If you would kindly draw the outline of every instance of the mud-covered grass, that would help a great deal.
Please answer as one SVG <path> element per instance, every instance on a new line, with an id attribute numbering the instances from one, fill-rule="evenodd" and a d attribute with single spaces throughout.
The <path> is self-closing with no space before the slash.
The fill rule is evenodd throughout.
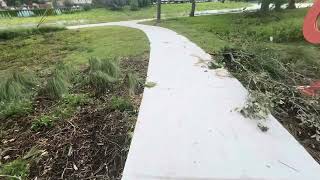
<path id="1" fill-rule="evenodd" d="M 258 119 L 263 119 L 270 111 L 308 151 L 320 163 L 320 108 L 319 91 L 317 96 L 310 96 L 303 93 L 297 88 L 300 86 L 307 86 L 320 80 L 320 50 L 319 46 L 312 45 L 304 41 L 302 31 L 303 19 L 307 12 L 307 9 L 297 9 L 295 10 L 285 10 L 281 12 L 272 12 L 268 14 L 251 13 L 218 15 L 214 16 L 206 16 L 190 18 L 182 18 L 170 19 L 163 21 L 160 25 L 174 30 L 186 36 L 196 43 L 213 56 L 214 60 L 210 66 L 213 68 L 227 68 L 250 92 L 250 96 L 247 105 L 240 112 L 247 117 Z"/>
<path id="2" fill-rule="evenodd" d="M 0 112 L 0 178 L 15 179 L 19 178 L 26 179 L 84 179 L 120 179 L 128 151 L 138 112 L 148 65 L 148 42 L 142 32 L 126 28 L 110 27 L 106 28 L 93 28 L 91 33 L 86 30 L 57 32 L 49 34 L 34 35 L 22 38 L 18 37 L 25 47 L 31 49 L 39 43 L 36 39 L 41 39 L 47 36 L 45 40 L 51 42 L 32 54 L 23 54 L 18 51 L 12 59 L 10 64 L 0 61 L 6 68 L 1 69 L 1 75 L 11 77 L 4 85 L 0 82 L 0 97 L 2 108 Z M 65 45 L 70 46 L 80 44 L 93 50 L 88 52 L 69 49 L 65 54 L 61 55 L 58 50 L 52 50 L 51 47 L 61 47 L 60 41 Z M 91 57 L 103 62 L 109 61 L 114 63 L 102 63 L 103 68 L 93 68 L 87 57 Z M 46 60 L 38 64 L 33 61 L 32 56 L 39 57 L 44 56 L 43 52 L 48 52 Z M 18 38 L 2 42 L 4 44 L 19 43 Z M 95 85 L 90 81 L 90 77 L 93 72 L 97 75 Z M 32 77 L 24 79 L 24 73 L 31 73 Z M 126 51 L 132 47 L 135 42 L 136 51 Z M 126 33 L 122 36 L 113 37 L 114 33 Z M 126 39 L 125 34 L 129 38 L 127 43 L 120 43 Z M 99 40 L 93 37 L 94 32 L 98 34 Z M 18 87 L 19 91 L 6 91 Z M 130 38 L 138 38 L 133 42 L 129 42 Z M 54 54 L 60 57 L 52 61 Z M 106 81 L 109 86 L 103 86 Z M 105 54 L 102 49 L 110 53 Z M 5 60 L 2 53 L 1 60 Z M 27 60 L 26 64 L 20 61 Z M 83 42 L 83 36 L 87 37 Z M 62 40 L 64 35 L 68 35 Z M 6 52 L 10 53 L 8 48 Z"/>

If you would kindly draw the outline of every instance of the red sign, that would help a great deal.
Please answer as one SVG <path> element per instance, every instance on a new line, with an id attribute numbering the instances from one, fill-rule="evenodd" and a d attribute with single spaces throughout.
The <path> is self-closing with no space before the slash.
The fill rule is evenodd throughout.
<path id="1" fill-rule="evenodd" d="M 315 2 L 309 11 L 305 18 L 303 28 L 303 34 L 306 40 L 311 43 L 314 44 L 320 44 L 320 32 L 319 30 L 317 21 L 320 14 L 320 0 L 316 0 Z"/>

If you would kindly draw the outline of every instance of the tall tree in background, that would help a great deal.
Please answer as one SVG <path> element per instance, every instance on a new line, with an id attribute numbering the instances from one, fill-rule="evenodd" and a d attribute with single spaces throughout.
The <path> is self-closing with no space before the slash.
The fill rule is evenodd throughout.
<path id="1" fill-rule="evenodd" d="M 295 2 L 296 4 L 296 0 L 289 0 L 288 9 L 295 9 L 296 7 Z"/>
<path id="2" fill-rule="evenodd" d="M 195 14 L 196 2 L 195 0 L 191 0 L 191 5 L 192 3 L 191 7 L 191 11 L 189 15 L 190 17 L 194 17 Z"/>
<path id="3" fill-rule="evenodd" d="M 157 23 L 160 23 L 161 17 L 161 0 L 157 0 Z"/>

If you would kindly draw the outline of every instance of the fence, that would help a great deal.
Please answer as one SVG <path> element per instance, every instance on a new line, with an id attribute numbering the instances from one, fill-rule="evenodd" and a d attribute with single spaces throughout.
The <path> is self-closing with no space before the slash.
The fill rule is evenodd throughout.
<path id="1" fill-rule="evenodd" d="M 71 14 L 77 12 L 83 11 L 83 8 L 79 7 L 80 8 L 66 8 L 48 9 L 39 9 L 27 10 L 29 9 L 21 10 L 3 10 L 5 11 L 0 10 L 0 18 L 21 17 L 26 17 L 39 16 L 43 16 L 46 12 L 46 15 L 51 16 L 63 14 Z"/>

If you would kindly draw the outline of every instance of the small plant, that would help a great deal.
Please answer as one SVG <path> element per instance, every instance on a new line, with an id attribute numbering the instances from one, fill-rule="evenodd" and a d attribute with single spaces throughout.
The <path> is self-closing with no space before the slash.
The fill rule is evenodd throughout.
<path id="1" fill-rule="evenodd" d="M 158 84 L 154 82 L 147 82 L 146 84 L 145 82 L 145 87 L 148 88 L 152 88 L 156 86 Z"/>
<path id="2" fill-rule="evenodd" d="M 53 123 L 56 118 L 52 116 L 42 115 L 44 116 L 41 116 L 33 121 L 32 124 L 31 129 L 35 131 L 38 131 L 43 128 L 49 128 L 53 126 Z"/>
<path id="3" fill-rule="evenodd" d="M 29 175 L 29 165 L 27 161 L 22 159 L 19 159 L 15 160 L 2 166 L 0 169 L 0 173 L 2 177 L 7 177 L 7 179 L 13 179 L 11 180 L 22 179 L 26 179 Z"/>
<path id="4" fill-rule="evenodd" d="M 140 85 L 140 81 L 137 75 L 132 73 L 128 73 L 126 76 L 125 81 L 127 85 L 129 93 L 130 96 L 136 95 L 135 94 Z"/>
<path id="5" fill-rule="evenodd" d="M 111 100 L 111 107 L 112 109 L 122 111 L 120 112 L 127 111 L 132 111 L 134 108 L 131 102 L 127 99 L 126 99 L 119 97 L 112 97 Z"/>
<path id="6" fill-rule="evenodd" d="M 68 94 L 69 89 L 71 85 L 70 83 L 72 78 L 73 72 L 73 71 L 70 66 L 68 66 L 62 63 L 59 63 L 55 68 L 53 73 L 51 77 L 47 80 L 47 83 L 44 90 L 47 95 L 52 98 L 61 98 L 63 95 Z"/>
<path id="7" fill-rule="evenodd" d="M 8 101 L 21 98 L 28 97 L 29 97 L 35 86 L 35 77 L 30 74 L 32 73 L 14 71 L 9 73 L 6 77 L 2 77 L 2 81 L 0 83 L 0 100 L 3 101 Z"/>
<path id="8" fill-rule="evenodd" d="M 21 100 L 15 100 L 8 102 L 0 102 L 0 119 L 4 119 L 10 117 L 16 117 L 23 116 L 28 114 L 33 110 L 32 107 L 33 104 L 31 100 L 27 99 L 23 99 Z"/>
<path id="9" fill-rule="evenodd" d="M 70 105 L 76 107 L 74 106 L 78 106 L 83 105 L 89 101 L 89 97 L 85 94 L 67 94 L 69 95 L 65 95 L 62 100 L 63 100 L 63 103 L 66 104 Z"/>
<path id="10" fill-rule="evenodd" d="M 118 62 L 116 60 L 108 59 L 100 60 L 96 58 L 92 58 L 90 59 L 89 60 L 89 66 L 90 64 L 89 71 L 89 82 L 95 89 L 97 93 L 103 93 L 110 89 L 115 82 L 117 82 L 120 75 L 120 70 Z"/>

